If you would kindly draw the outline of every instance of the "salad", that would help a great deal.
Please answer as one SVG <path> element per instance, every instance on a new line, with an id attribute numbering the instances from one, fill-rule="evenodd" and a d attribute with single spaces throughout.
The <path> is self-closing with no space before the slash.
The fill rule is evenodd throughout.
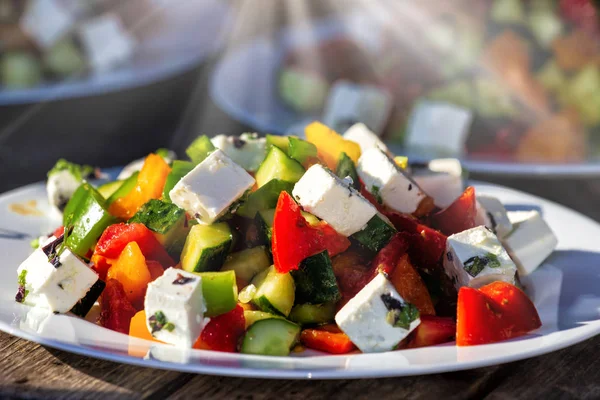
<path id="1" fill-rule="evenodd" d="M 282 59 L 278 77 L 278 94 L 284 104 L 297 113 L 320 116 L 324 123 L 342 132 L 355 122 L 362 122 L 387 140 L 415 153 L 434 154 L 483 160 L 556 163 L 579 162 L 598 155 L 598 132 L 600 128 L 600 71 L 598 67 L 600 28 L 596 2 L 585 0 L 488 0 L 482 1 L 462 0 L 442 5 L 437 1 L 427 1 L 407 2 L 380 11 L 390 15 L 384 19 L 372 9 L 365 9 L 360 18 L 343 25 L 349 33 L 290 48 Z M 353 35 L 353 29 L 360 29 L 360 33 Z"/>
<path id="2" fill-rule="evenodd" d="M 392 155 L 382 141 L 363 124 L 355 124 L 342 136 L 318 121 L 306 126 L 306 140 L 297 137 L 248 134 L 197 138 L 187 149 L 183 160 L 162 149 L 130 164 L 116 180 L 95 186 L 87 179 L 94 169 L 60 160 L 47 176 L 48 201 L 62 214 L 63 225 L 50 235 L 40 238 L 32 254 L 18 267 L 18 302 L 84 318 L 94 306 L 102 308 L 98 324 L 128 335 L 185 348 L 279 356 L 309 348 L 333 354 L 379 352 L 435 345 L 455 340 L 458 346 L 490 343 L 521 336 L 542 326 L 535 307 L 521 286 L 519 278 L 531 274 L 557 246 L 556 237 L 537 211 L 508 211 L 497 198 L 477 195 L 473 187 L 464 187 L 464 174 L 457 159 L 437 159 L 424 166 L 409 166 L 405 157 Z"/>

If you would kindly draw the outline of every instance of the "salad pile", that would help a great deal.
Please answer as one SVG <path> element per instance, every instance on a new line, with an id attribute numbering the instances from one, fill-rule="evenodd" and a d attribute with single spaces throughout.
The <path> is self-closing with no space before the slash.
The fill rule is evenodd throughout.
<path id="1" fill-rule="evenodd" d="M 306 127 L 306 138 L 249 134 L 197 138 L 188 148 L 185 161 L 161 150 L 127 166 L 117 180 L 96 186 L 86 180 L 93 169 L 60 160 L 47 176 L 48 201 L 62 213 L 63 225 L 49 236 L 40 238 L 35 251 L 19 266 L 16 302 L 83 317 L 98 303 L 102 310 L 99 325 L 125 334 L 186 348 L 282 356 L 307 348 L 337 354 L 361 351 L 366 353 L 427 346 L 454 341 L 460 346 L 491 343 L 523 335 L 542 326 L 537 312 L 518 279 L 533 272 L 555 248 L 557 239 L 537 211 L 508 212 L 497 198 L 476 195 L 474 187 L 463 187 L 463 172 L 457 159 L 439 159 L 420 167 L 408 166 L 406 157 L 395 157 L 368 127 L 358 123 L 341 135 L 317 121 Z"/>

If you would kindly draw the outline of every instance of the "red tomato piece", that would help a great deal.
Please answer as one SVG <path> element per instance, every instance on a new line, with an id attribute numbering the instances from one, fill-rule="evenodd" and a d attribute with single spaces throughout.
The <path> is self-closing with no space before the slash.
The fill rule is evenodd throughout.
<path id="1" fill-rule="evenodd" d="M 115 260 L 110 260 L 106 257 L 97 254 L 93 254 L 91 258 L 92 267 L 98 274 L 102 280 L 105 280 L 108 270 L 111 266 L 111 261 Z"/>
<path id="2" fill-rule="evenodd" d="M 460 289 L 458 299 L 456 337 L 457 345 L 463 346 L 492 343 L 520 336 L 541 326 L 541 322 L 538 313 L 526 294 L 512 285 L 496 282 L 481 288 L 484 290 L 478 290 L 466 287 Z M 492 293 L 491 297 L 486 293 Z"/>
<path id="3" fill-rule="evenodd" d="M 475 227 L 476 210 L 476 204 L 475 189 L 472 187 L 467 187 L 463 194 L 448 207 L 432 216 L 432 223 L 441 231 L 447 235 L 451 235 Z"/>
<path id="4" fill-rule="evenodd" d="M 122 284 L 118 281 L 114 279 L 110 279 L 106 282 L 106 286 L 101 296 L 101 322 L 102 326 L 115 331 L 128 334 L 132 317 L 136 314 L 136 310 L 128 299 Z"/>
<path id="5" fill-rule="evenodd" d="M 298 269 L 299 263 L 306 258 L 327 249 L 331 258 L 346 250 L 350 245 L 350 241 L 345 237 L 339 234 L 323 221 L 318 226 L 311 226 L 301 214 L 300 207 L 287 192 L 281 192 L 275 212 L 272 239 L 272 245 L 274 264 L 277 271 L 283 273 Z"/>
<path id="6" fill-rule="evenodd" d="M 144 256 L 148 259 L 159 261 L 165 268 L 176 264 L 150 230 L 144 224 L 138 223 L 128 224 L 122 223 L 109 226 L 102 234 L 96 246 L 95 253 L 108 258 L 118 258 L 121 253 L 128 243 L 133 242 L 137 243 Z"/>
<path id="7" fill-rule="evenodd" d="M 396 233 L 384 248 L 379 251 L 372 262 L 371 273 L 368 281 L 372 280 L 380 271 L 387 275 L 391 275 L 402 255 L 406 254 L 409 246 L 406 235 L 402 233 Z"/>
<path id="8" fill-rule="evenodd" d="M 456 323 L 453 318 L 432 316 L 433 315 L 421 315 L 420 319 L 421 321 L 420 325 L 416 328 L 408 344 L 407 348 L 414 348 L 430 346 L 446 343 L 452 341 L 456 334 Z"/>
<path id="9" fill-rule="evenodd" d="M 300 340 L 303 345 L 309 348 L 333 354 L 344 354 L 356 350 L 356 346 L 351 341 L 347 335 L 343 333 L 336 333 L 325 330 L 315 329 L 306 329 L 301 332 Z"/>
<path id="10" fill-rule="evenodd" d="M 426 267 L 437 265 L 445 251 L 447 236 L 439 231 L 421 223 L 420 221 L 408 215 L 389 210 L 384 213 L 390 220 L 399 232 L 406 232 L 411 234 L 408 238 L 410 245 L 408 250 L 411 258 L 417 266 Z"/>
<path id="11" fill-rule="evenodd" d="M 153 260 L 146 260 L 146 264 L 151 276 L 152 281 L 156 280 L 158 278 L 163 275 L 164 271 L 164 269 L 162 265 L 157 261 Z"/>
<path id="12" fill-rule="evenodd" d="M 239 341 L 245 331 L 245 326 L 244 309 L 238 304 L 234 309 L 224 314 L 211 318 L 209 322 L 204 328 L 194 347 L 195 348 L 208 349 L 225 352 L 235 352 Z"/>
<path id="13" fill-rule="evenodd" d="M 64 233 L 64 226 L 61 226 L 57 228 L 56 229 L 53 233 L 53 236 L 57 237 L 57 238 L 63 235 Z"/>

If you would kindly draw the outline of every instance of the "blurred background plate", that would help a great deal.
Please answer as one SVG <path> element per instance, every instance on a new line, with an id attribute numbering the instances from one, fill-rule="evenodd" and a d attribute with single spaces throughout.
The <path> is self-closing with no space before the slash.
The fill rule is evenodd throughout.
<path id="1" fill-rule="evenodd" d="M 472 15 L 463 0 L 459 14 L 471 17 L 482 14 L 485 47 L 478 50 L 487 56 L 515 32 L 529 50 L 526 85 L 516 89 L 507 77 L 491 82 L 494 71 L 485 70 L 483 58 L 476 58 L 475 65 L 450 78 L 437 79 L 429 88 L 443 88 L 435 95 L 448 94 L 446 89 L 459 81 L 491 90 L 495 93 L 479 93 L 473 103 L 483 103 L 483 95 L 492 97 L 488 104 L 498 108 L 481 110 L 474 104 L 470 136 L 466 141 L 467 152 L 459 157 L 471 172 L 500 176 L 587 177 L 600 175 L 600 162 L 596 149 L 597 128 L 589 124 L 572 123 L 571 112 L 586 101 L 566 106 L 558 103 L 562 94 L 544 89 L 545 101 L 527 91 L 540 88 L 544 68 L 557 62 L 559 41 L 583 34 L 555 10 L 548 11 L 561 24 L 561 34 L 555 37 L 556 46 L 539 49 L 533 27 L 489 20 L 496 18 L 498 4 L 511 2 L 500 0 L 482 2 L 473 7 Z M 350 42 L 366 52 L 395 53 L 390 63 L 397 62 L 397 58 L 424 58 L 409 65 L 407 75 L 416 73 L 415 84 L 421 74 L 418 62 L 434 63 L 420 41 L 412 41 L 414 54 L 402 52 L 407 48 L 397 46 L 389 36 L 390 21 L 394 21 L 394 14 L 386 15 L 367 8 L 359 12 L 349 7 L 345 13 L 338 13 L 337 17 L 297 21 L 273 35 L 265 35 L 234 48 L 224 54 L 217 64 L 210 80 L 210 94 L 216 105 L 233 118 L 259 132 L 282 134 L 301 134 L 303 124 L 315 119 L 323 120 L 328 106 L 302 111 L 282 97 L 281 74 L 285 68 L 298 65 L 302 68 L 320 67 L 323 75 L 331 72 L 325 64 L 336 60 L 341 65 L 346 64 L 346 59 L 327 55 L 328 49 L 337 50 L 345 46 L 334 44 Z M 422 162 L 432 158 L 457 155 L 433 149 L 423 151 L 407 148 L 405 140 L 411 110 L 425 97 L 407 94 L 412 88 L 407 76 L 400 84 L 394 73 L 374 85 L 402 92 L 401 106 L 397 104 L 383 137 L 398 154 L 408 154 L 413 161 Z M 583 75 L 593 75 L 598 71 L 595 63 L 564 73 L 568 93 Z M 509 90 L 512 104 L 508 109 L 503 99 L 497 99 L 495 89 Z M 368 67 L 376 71 L 387 66 L 375 57 L 367 58 Z M 495 113 L 514 111 L 513 105 L 523 112 L 517 117 L 497 117 Z M 538 14 L 526 4 L 525 17 L 534 22 Z M 328 76 L 332 88 L 340 78 Z M 439 69 L 443 70 L 448 64 L 441 60 Z M 535 5 L 555 3 L 540 0 Z M 586 91 L 593 86 L 589 80 Z M 505 88 L 497 84 L 506 82 Z M 500 60 L 493 65 L 499 68 Z M 537 108 L 545 109 L 539 114 Z"/>
<path id="2" fill-rule="evenodd" d="M 151 28 L 137 44 L 134 57 L 130 61 L 115 69 L 55 83 L 47 83 L 27 89 L 0 90 L 0 192 L 45 178 L 45 174 L 60 157 L 79 163 L 87 163 L 102 167 L 126 164 L 134 158 L 142 156 L 161 147 L 168 147 L 174 134 L 181 126 L 181 117 L 207 60 L 224 46 L 235 13 L 229 2 L 216 0 L 179 0 L 167 2 L 154 0 L 161 13 L 149 16 L 134 14 L 133 18 L 146 18 L 142 23 Z"/>

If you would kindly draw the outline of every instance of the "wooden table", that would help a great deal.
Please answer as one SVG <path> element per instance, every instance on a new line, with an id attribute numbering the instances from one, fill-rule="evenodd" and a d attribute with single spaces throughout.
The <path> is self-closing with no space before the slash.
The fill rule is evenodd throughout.
<path id="1" fill-rule="evenodd" d="M 267 380 L 215 377 L 137 367 L 88 358 L 48 348 L 0 332 L 0 398 L 13 397 L 36 398 L 71 398 L 100 399 L 117 397 L 128 398 L 199 398 L 248 399 L 279 398 L 307 399 L 314 398 L 425 398 L 489 398 L 494 399 L 569 398 L 600 399 L 600 336 L 561 351 L 527 360 L 492 367 L 460 372 L 414 377 L 359 380 L 313 381 Z M 600 185 L 596 182 L 572 180 L 566 182 L 505 179 L 493 180 L 563 203 L 600 221 Z"/>

